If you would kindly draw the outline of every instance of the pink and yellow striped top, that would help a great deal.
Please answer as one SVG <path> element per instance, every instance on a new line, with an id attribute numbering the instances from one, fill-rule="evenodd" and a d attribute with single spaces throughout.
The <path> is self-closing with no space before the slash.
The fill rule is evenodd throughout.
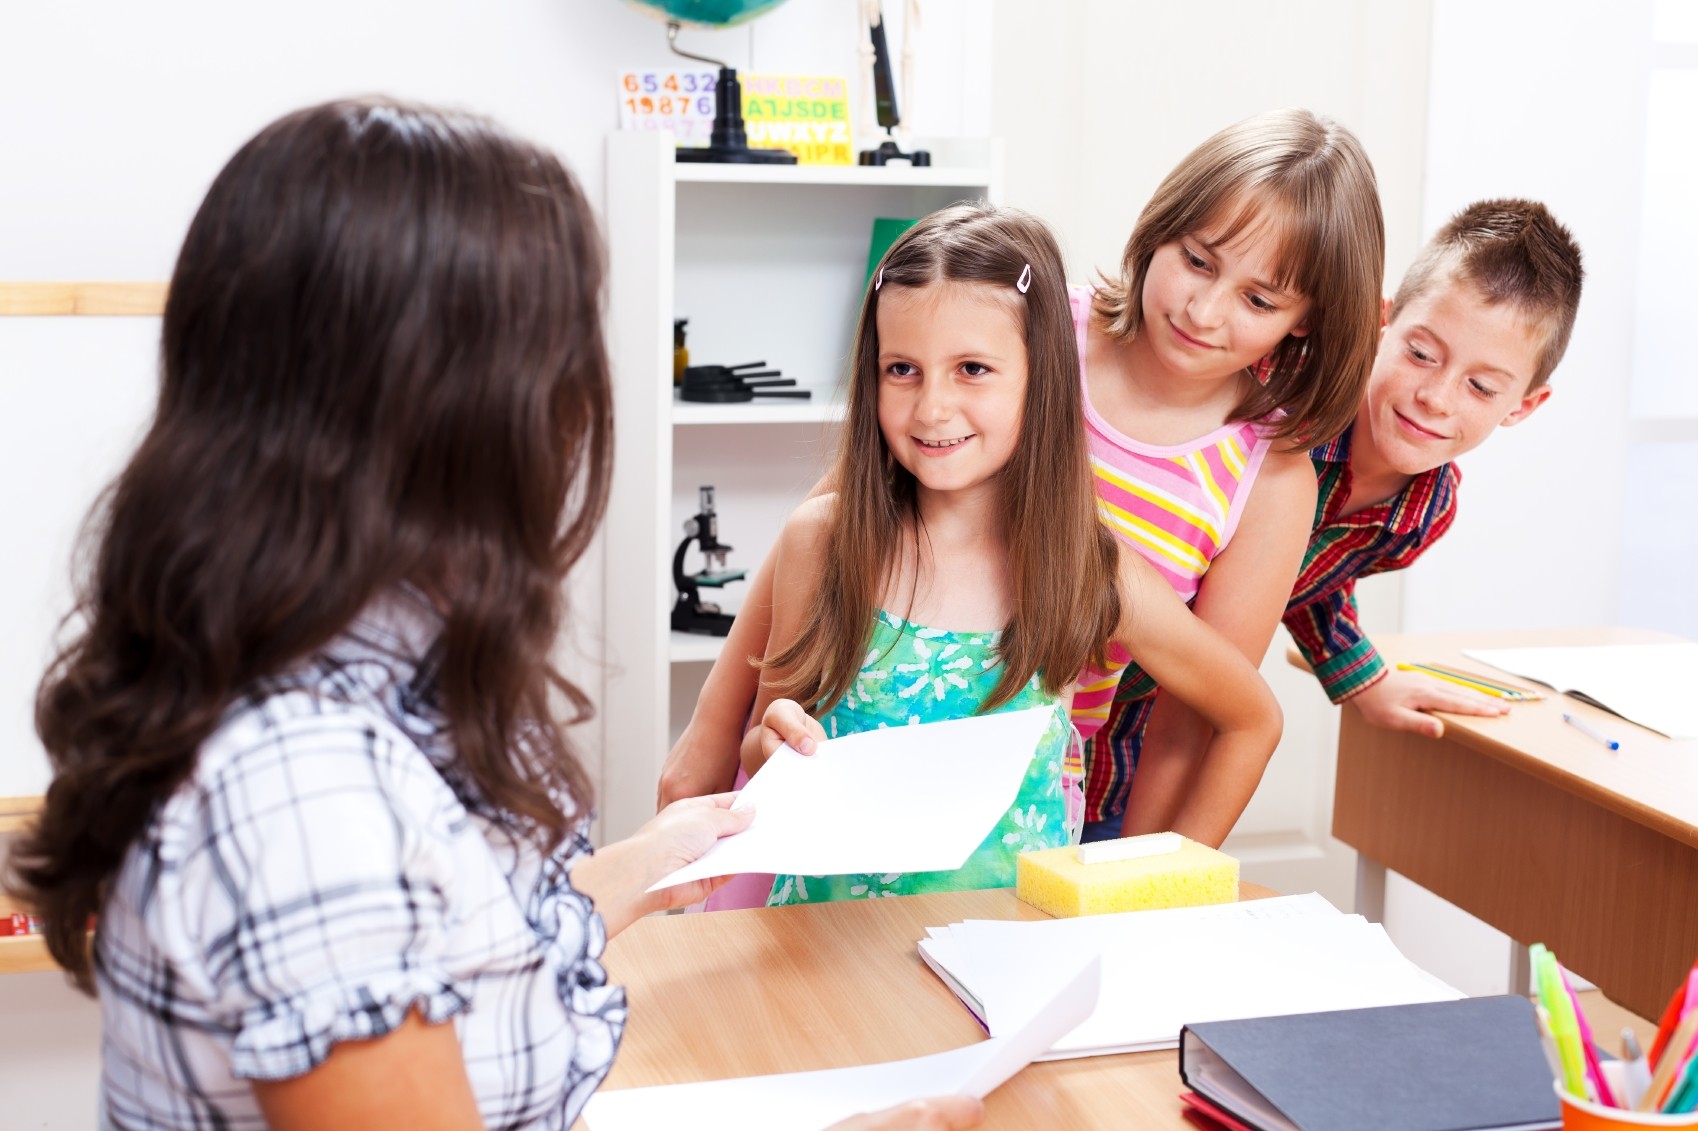
<path id="1" fill-rule="evenodd" d="M 1191 602 L 1211 561 L 1229 543 L 1271 443 L 1255 422 L 1232 422 L 1187 443 L 1166 446 L 1143 443 L 1115 429 L 1092 407 L 1085 378 L 1086 339 L 1092 300 L 1091 287 L 1072 287 L 1070 295 L 1080 359 L 1082 399 L 1095 488 L 1102 518 L 1121 541 L 1138 552 L 1162 574 L 1182 599 Z M 1074 722 L 1086 740 L 1105 723 L 1120 676 L 1132 657 L 1114 645 L 1107 670 L 1089 669 L 1081 675 L 1071 710 Z"/>

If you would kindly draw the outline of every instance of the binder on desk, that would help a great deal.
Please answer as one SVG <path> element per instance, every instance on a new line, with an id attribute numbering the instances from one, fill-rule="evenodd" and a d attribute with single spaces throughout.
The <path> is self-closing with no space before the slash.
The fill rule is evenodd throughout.
<path id="1" fill-rule="evenodd" d="M 1185 1084 L 1210 1104 L 1255 1131 L 1421 1131 L 1533 1131 L 1560 1126 L 1561 1116 L 1529 1001 L 1517 995 L 1204 1023 L 1186 1026 L 1180 1039 L 1180 1072 Z"/>

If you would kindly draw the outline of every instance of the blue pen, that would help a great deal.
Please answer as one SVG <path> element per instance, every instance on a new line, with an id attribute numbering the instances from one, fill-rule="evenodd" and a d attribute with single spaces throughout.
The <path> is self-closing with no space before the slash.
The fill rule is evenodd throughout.
<path id="1" fill-rule="evenodd" d="M 1608 737 L 1574 715 L 1564 712 L 1561 716 L 1562 720 L 1583 734 L 1605 746 L 1608 750 L 1615 751 L 1620 750 L 1620 742 Z"/>

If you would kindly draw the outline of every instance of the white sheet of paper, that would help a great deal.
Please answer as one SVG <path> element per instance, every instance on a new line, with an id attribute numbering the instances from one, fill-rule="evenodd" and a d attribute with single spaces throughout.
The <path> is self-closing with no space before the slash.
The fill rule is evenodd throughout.
<path id="1" fill-rule="evenodd" d="M 917 945 L 921 958 L 967 1008 L 981 1024 L 985 1024 L 983 1003 L 972 989 L 971 974 L 967 969 L 966 960 L 949 928 L 928 928 L 929 937 L 918 941 Z"/>
<path id="2" fill-rule="evenodd" d="M 1104 955 L 1102 1003 L 1092 1017 L 1060 1040 L 1046 1059 L 1177 1046 L 1180 1028 L 1191 1022 L 1453 999 L 1463 996 L 1404 959 L 1379 926 L 1339 913 L 1317 895 L 1212 907 L 1033 922 L 972 921 L 954 926 L 951 932 L 970 969 L 993 1036 L 1017 1027 L 1044 1002 L 1031 998 L 1031 954 Z"/>
<path id="3" fill-rule="evenodd" d="M 975 1018 L 987 1026 L 985 1006 L 975 987 L 976 977 L 960 941 L 966 932 L 956 933 L 963 923 L 927 928 L 927 938 L 919 941 L 918 948 L 922 959 L 962 1002 Z M 1339 916 L 1337 909 L 1318 893 L 1297 895 L 1165 911 L 1136 913 L 1143 915 L 1178 915 L 1194 922 L 1278 919 L 1314 915 Z M 1079 950 L 1090 950 L 1100 932 L 1096 917 L 1084 917 L 1074 920 L 1061 920 L 1083 925 L 1059 929 L 1064 935 L 1074 936 L 1063 940 L 1063 944 Z M 1023 996 L 1017 1001 L 1004 1003 L 1010 1007 L 1024 1010 L 1030 1002 Z M 1026 994 L 1030 988 L 1022 984 L 1021 993 Z"/>
<path id="4" fill-rule="evenodd" d="M 651 1131 L 655 1128 L 687 1127 L 694 1131 L 814 1131 L 851 1116 L 930 1096 L 957 1094 L 983 1097 L 1018 1072 L 1062 1034 L 1074 1028 L 1095 1009 L 1100 987 L 1101 963 L 1093 957 L 1057 990 L 1052 979 L 1049 995 L 1024 1027 L 1009 1035 L 940 1054 L 868 1066 L 596 1093 L 586 1106 L 582 1118 L 591 1131 Z"/>
<path id="5" fill-rule="evenodd" d="M 700 858 L 652 886 L 651 891 L 698 879 L 746 873 L 825 875 L 952 870 L 961 867 L 1013 802 L 1034 751 L 1054 715 L 1054 707 L 1039 707 L 961 719 L 863 732 L 821 742 L 816 753 L 806 757 L 783 745 L 742 791 L 733 808 L 755 806 L 756 816 L 747 831 L 720 840 Z"/>
<path id="6" fill-rule="evenodd" d="M 1502 670 L 1583 697 L 1639 725 L 1674 739 L 1698 739 L 1698 698 L 1692 691 L 1698 684 L 1698 642 L 1655 644 L 1464 650 L 1466 656 Z"/>

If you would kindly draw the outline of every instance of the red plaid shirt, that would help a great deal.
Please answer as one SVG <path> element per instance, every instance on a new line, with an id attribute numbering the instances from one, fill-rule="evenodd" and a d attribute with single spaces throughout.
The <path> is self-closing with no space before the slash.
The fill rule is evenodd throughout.
<path id="1" fill-rule="evenodd" d="M 1313 533 L 1283 621 L 1333 702 L 1340 703 L 1383 678 L 1385 664 L 1360 626 L 1354 595 L 1355 578 L 1406 568 L 1448 530 L 1454 519 L 1460 470 L 1451 462 L 1419 475 L 1396 497 L 1341 518 L 1352 480 L 1349 461 L 1354 424 L 1337 439 L 1310 450 L 1319 488 Z M 1106 724 L 1087 745 L 1086 821 L 1113 819 L 1125 811 L 1156 686 L 1135 664 L 1125 671 Z"/>
<path id="2" fill-rule="evenodd" d="M 1320 487 L 1314 530 L 1283 621 L 1333 702 L 1340 703 L 1377 682 L 1385 674 L 1385 664 L 1360 626 L 1354 595 L 1355 578 L 1407 568 L 1450 528 L 1455 516 L 1457 491 L 1462 474 L 1453 462 L 1420 474 L 1396 497 L 1340 518 L 1350 493 L 1352 477 L 1348 460 L 1354 425 L 1335 440 L 1310 451 Z"/>

